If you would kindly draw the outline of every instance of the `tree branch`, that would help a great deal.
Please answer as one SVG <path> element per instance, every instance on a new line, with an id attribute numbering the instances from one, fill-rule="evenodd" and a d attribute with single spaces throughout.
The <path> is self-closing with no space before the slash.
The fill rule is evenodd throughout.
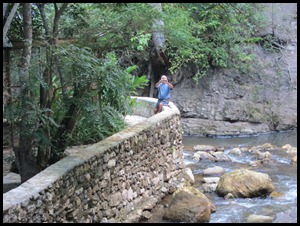
<path id="1" fill-rule="evenodd" d="M 7 19 L 3 28 L 3 43 L 5 40 L 5 38 L 9 29 L 11 23 L 15 14 L 20 3 L 15 3 Z"/>

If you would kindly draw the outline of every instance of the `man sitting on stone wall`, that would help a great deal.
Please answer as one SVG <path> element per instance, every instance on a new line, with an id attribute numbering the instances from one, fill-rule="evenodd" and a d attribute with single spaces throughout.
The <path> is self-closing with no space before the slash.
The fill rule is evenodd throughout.
<path id="1" fill-rule="evenodd" d="M 170 83 L 169 83 L 166 75 L 162 75 L 161 80 L 158 81 L 155 85 L 156 88 L 158 88 L 158 100 L 155 106 L 154 113 L 154 114 L 158 113 L 162 111 L 162 107 L 164 106 L 168 106 L 170 97 L 170 90 L 174 89 L 173 88 L 173 85 Z"/>

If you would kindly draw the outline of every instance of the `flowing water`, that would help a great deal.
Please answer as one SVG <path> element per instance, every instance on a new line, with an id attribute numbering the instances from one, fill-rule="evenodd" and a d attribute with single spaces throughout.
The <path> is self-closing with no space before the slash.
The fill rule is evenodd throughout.
<path id="1" fill-rule="evenodd" d="M 197 175 L 201 175 L 203 170 L 209 167 L 218 166 L 223 167 L 225 172 L 229 172 L 236 169 L 245 168 L 268 174 L 271 179 L 276 191 L 280 194 L 278 197 L 239 198 L 231 199 L 226 199 L 217 196 L 215 192 L 205 193 L 216 207 L 216 212 L 211 214 L 211 218 L 209 223 L 243 223 L 247 222 L 247 217 L 251 214 L 269 216 L 274 219 L 276 214 L 297 207 L 297 164 L 291 164 L 291 160 L 292 156 L 284 151 L 269 151 L 272 155 L 272 163 L 266 164 L 260 166 L 254 167 L 249 166 L 249 161 L 253 160 L 251 154 L 243 152 L 241 156 L 231 155 L 227 153 L 234 147 L 250 147 L 266 143 L 270 143 L 279 147 L 289 144 L 297 148 L 297 130 L 292 130 L 294 131 L 275 133 L 263 134 L 258 136 L 250 137 L 222 138 L 188 137 L 183 137 L 184 153 L 185 163 L 188 167 L 189 163 L 196 179 Z M 228 155 L 232 161 L 226 162 L 196 161 L 192 159 L 194 152 L 192 149 L 194 145 L 212 145 L 216 147 L 224 147 L 224 153 Z"/>

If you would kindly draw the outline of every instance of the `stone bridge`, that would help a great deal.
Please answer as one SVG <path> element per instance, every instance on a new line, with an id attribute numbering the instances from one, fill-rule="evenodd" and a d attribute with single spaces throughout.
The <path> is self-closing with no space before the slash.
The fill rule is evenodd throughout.
<path id="1" fill-rule="evenodd" d="M 142 97 L 131 97 L 135 99 L 134 115 L 139 116 L 140 122 L 135 120 L 125 129 L 99 142 L 87 147 L 78 148 L 66 157 L 52 165 L 19 186 L 3 194 L 3 223 L 34 223 L 45 222 L 86 223 L 113 222 L 137 222 L 142 215 L 144 210 L 149 210 L 166 195 L 174 190 L 179 183 L 178 176 L 184 168 L 182 138 L 182 131 L 180 123 L 180 113 L 176 106 L 171 102 L 169 107 L 165 107 L 161 113 L 153 115 L 154 105 L 157 99 Z"/>

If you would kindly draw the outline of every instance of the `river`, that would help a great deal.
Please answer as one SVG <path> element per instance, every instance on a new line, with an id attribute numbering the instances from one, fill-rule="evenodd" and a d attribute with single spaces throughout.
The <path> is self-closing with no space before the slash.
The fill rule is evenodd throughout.
<path id="1" fill-rule="evenodd" d="M 272 164 L 266 164 L 256 167 L 251 167 L 251 170 L 268 174 L 271 179 L 276 191 L 283 195 L 275 198 L 268 197 L 264 198 L 245 198 L 226 199 L 217 196 L 215 192 L 206 194 L 216 207 L 216 212 L 211 214 L 211 218 L 209 223 L 245 223 L 250 214 L 269 216 L 274 218 L 277 213 L 289 210 L 294 207 L 297 208 L 297 164 L 290 164 L 292 157 L 283 151 L 271 151 L 273 161 L 274 160 Z M 197 175 L 201 175 L 202 171 L 208 167 L 219 166 L 223 167 L 226 173 L 235 169 L 246 168 L 250 168 L 249 163 L 252 157 L 250 153 L 243 154 L 240 156 L 229 155 L 233 162 L 212 162 L 208 161 L 204 162 L 198 162 L 192 159 L 193 154 L 192 147 L 196 145 L 212 145 L 218 147 L 223 147 L 228 155 L 229 150 L 235 147 L 248 147 L 270 143 L 279 147 L 289 144 L 297 148 L 297 130 L 292 131 L 263 134 L 257 136 L 247 137 L 223 138 L 189 137 L 183 137 L 185 164 L 187 165 L 191 164 L 193 173 L 197 179 Z"/>
<path id="2" fill-rule="evenodd" d="M 203 177 L 203 170 L 209 167 L 218 166 L 223 167 L 225 172 L 229 172 L 236 169 L 247 168 L 259 172 L 265 173 L 269 175 L 276 190 L 280 196 L 272 198 L 270 197 L 244 198 L 225 199 L 219 196 L 214 192 L 204 193 L 211 201 L 216 208 L 216 212 L 211 214 L 209 223 L 247 223 L 249 215 L 260 215 L 272 217 L 272 222 L 278 222 L 282 223 L 297 222 L 296 210 L 297 206 L 297 164 L 290 164 L 291 160 L 291 156 L 284 151 L 271 151 L 273 163 L 267 164 L 263 164 L 256 167 L 250 167 L 249 161 L 253 160 L 250 153 L 244 153 L 240 156 L 235 156 L 228 153 L 233 147 L 250 147 L 270 143 L 279 147 L 289 144 L 297 148 L 297 130 L 292 131 L 262 134 L 257 136 L 245 137 L 223 138 L 215 138 L 184 136 L 183 139 L 184 150 L 183 152 L 185 165 L 191 168 L 195 178 L 195 182 L 193 186 L 201 191 L 201 180 Z M 192 159 L 194 152 L 192 147 L 198 145 L 212 145 L 216 147 L 222 147 L 226 150 L 223 152 L 230 157 L 232 161 L 228 162 L 197 161 Z M 164 221 L 162 217 L 166 206 L 172 200 L 171 196 L 166 196 L 151 212 L 153 217 L 141 223 L 172 223 Z M 280 219 L 276 219 L 278 215 L 285 211 L 289 211 L 293 209 L 292 213 L 296 215 L 288 218 L 285 216 Z"/>

